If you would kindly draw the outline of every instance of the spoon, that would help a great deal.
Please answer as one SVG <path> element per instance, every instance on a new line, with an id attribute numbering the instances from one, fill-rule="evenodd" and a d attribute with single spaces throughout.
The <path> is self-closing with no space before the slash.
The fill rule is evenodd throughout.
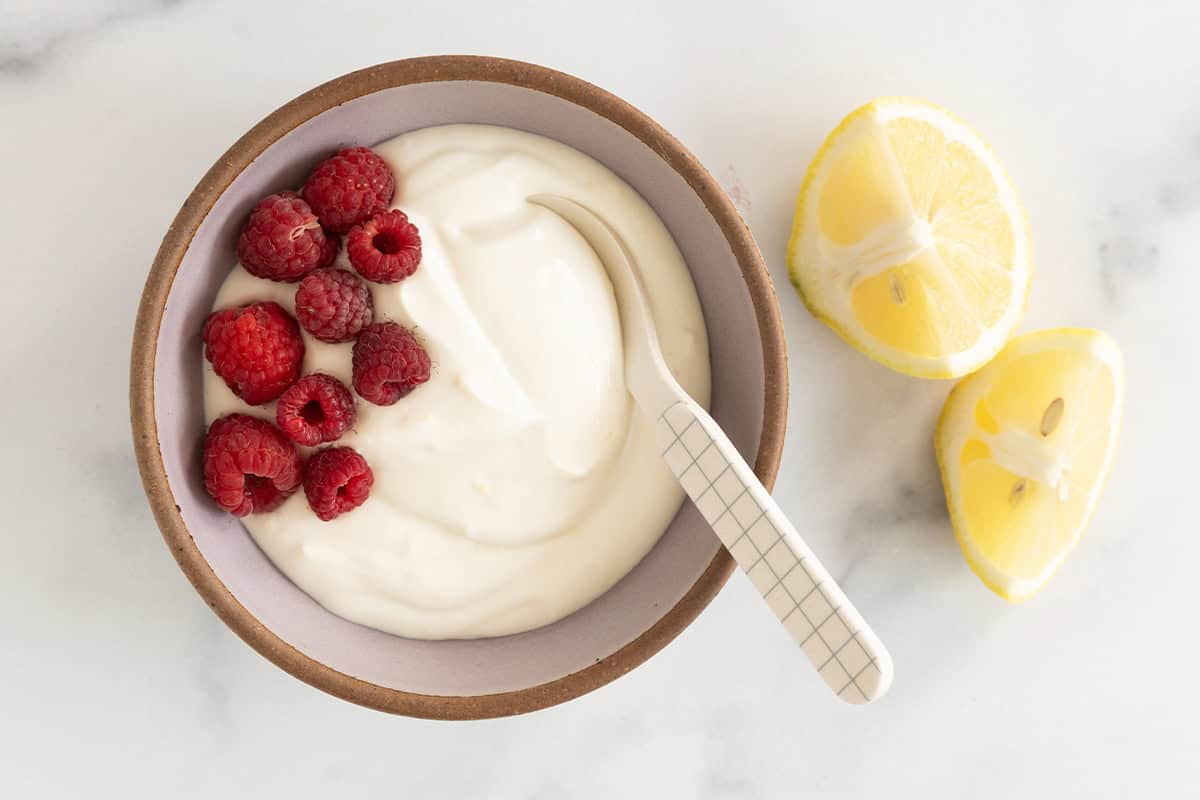
<path id="1" fill-rule="evenodd" d="M 624 346 L 625 378 L 637 405 L 655 424 L 657 441 L 665 461 L 692 501 L 830 688 L 843 700 L 856 705 L 870 702 L 887 693 L 894 671 L 888 651 L 823 567 L 716 422 L 676 381 L 663 357 L 642 282 L 630 252 L 609 225 L 589 209 L 564 197 L 541 193 L 527 199 L 559 215 L 582 235 L 603 263 L 615 291 Z"/>

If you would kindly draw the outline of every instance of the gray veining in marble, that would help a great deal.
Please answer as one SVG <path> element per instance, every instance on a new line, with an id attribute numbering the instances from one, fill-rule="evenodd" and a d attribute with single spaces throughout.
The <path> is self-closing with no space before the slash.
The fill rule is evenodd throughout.
<path id="1" fill-rule="evenodd" d="M 58 0 L 54 2 L 18 4 L 18 8 L 6 10 L 4 27 L 0 29 L 0 74 L 23 75 L 34 71 L 58 49 L 91 39 L 115 25 L 177 5 L 185 0 Z"/>

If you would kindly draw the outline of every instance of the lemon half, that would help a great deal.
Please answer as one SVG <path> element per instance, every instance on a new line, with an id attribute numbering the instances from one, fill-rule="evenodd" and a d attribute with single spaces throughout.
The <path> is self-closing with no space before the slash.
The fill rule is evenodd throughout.
<path id="1" fill-rule="evenodd" d="M 932 104 L 908 98 L 887 98 L 874 101 L 852 113 L 828 136 L 809 168 L 800 193 L 788 254 L 789 275 L 809 309 L 864 354 L 899 371 L 920 377 L 949 378 L 965 375 L 989 361 L 1009 339 L 1023 312 L 1031 272 L 1027 223 L 1016 193 L 988 146 L 960 120 Z"/>
<path id="2" fill-rule="evenodd" d="M 1092 515 L 1115 451 L 1124 397 L 1124 370 L 1120 352 L 1111 338 L 1096 330 L 1054 329 L 1014 338 L 995 360 L 954 387 L 945 404 L 935 433 L 935 448 L 954 530 L 968 563 L 985 584 L 1007 600 L 1018 602 L 1034 594 L 1052 575 L 1074 547 Z"/>

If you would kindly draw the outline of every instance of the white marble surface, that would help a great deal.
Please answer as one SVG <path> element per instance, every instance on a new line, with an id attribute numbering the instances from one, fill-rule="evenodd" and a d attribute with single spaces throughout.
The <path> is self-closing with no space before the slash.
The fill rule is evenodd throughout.
<path id="1" fill-rule="evenodd" d="M 1186 797 L 1199 793 L 1196 669 L 1199 540 L 1195 506 L 1200 357 L 1194 312 L 1200 292 L 1200 10 L 1195 2 L 836 3 L 552 2 L 297 3 L 184 0 L 0 0 L 0 365 L 7 378 L 0 405 L 6 435 L 0 469 L 4 555 L 0 559 L 0 683 L 5 687 L 0 739 L 0 795 L 11 798 L 232 796 L 481 798 L 742 797 Z M 892 648 L 898 676 L 890 697 L 870 708 L 835 703 L 739 574 L 686 634 L 634 673 L 583 699 L 520 719 L 448 725 L 385 716 L 332 699 L 290 678 L 235 639 L 197 597 L 160 543 L 134 470 L 126 412 L 127 351 L 135 304 L 157 241 L 190 187 L 236 136 L 285 100 L 334 75 L 386 59 L 440 52 L 481 52 L 533 60 L 581 75 L 635 102 L 679 136 L 734 192 L 773 269 L 790 338 L 792 417 L 777 496 Z M 1010 608 L 989 594 L 963 565 L 946 520 L 929 443 L 934 416 L 948 386 L 903 378 L 863 360 L 807 315 L 787 286 L 782 258 L 797 183 L 820 138 L 846 112 L 870 96 L 920 94 L 957 110 L 990 138 L 1023 194 L 1034 227 L 1036 274 L 1025 330 L 1067 323 L 1107 328 L 1125 347 L 1131 384 L 1121 453 L 1094 526 L 1054 583 L 1028 606 Z"/>

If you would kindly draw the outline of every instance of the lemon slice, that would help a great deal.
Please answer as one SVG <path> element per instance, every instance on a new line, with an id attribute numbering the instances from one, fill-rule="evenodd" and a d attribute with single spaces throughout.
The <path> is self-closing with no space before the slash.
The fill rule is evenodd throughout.
<path id="1" fill-rule="evenodd" d="M 852 113 L 830 134 L 809 167 L 801 190 L 787 257 L 791 278 L 809 310 L 866 355 L 899 371 L 920 377 L 951 378 L 967 374 L 990 360 L 1004 345 L 1022 316 L 1030 278 L 1029 235 L 1018 196 L 987 145 L 963 123 L 944 110 L 922 101 L 900 97 L 876 100 Z"/>
<path id="2" fill-rule="evenodd" d="M 1113 457 L 1118 435 L 1124 391 L 1123 361 L 1114 340 L 1099 331 L 1057 328 L 1017 337 L 986 367 L 961 381 L 948 396 L 936 430 L 935 447 L 953 527 L 969 565 L 988 587 L 1009 601 L 1018 602 L 1031 596 L 1047 581 L 1073 548 L 1090 519 Z"/>

